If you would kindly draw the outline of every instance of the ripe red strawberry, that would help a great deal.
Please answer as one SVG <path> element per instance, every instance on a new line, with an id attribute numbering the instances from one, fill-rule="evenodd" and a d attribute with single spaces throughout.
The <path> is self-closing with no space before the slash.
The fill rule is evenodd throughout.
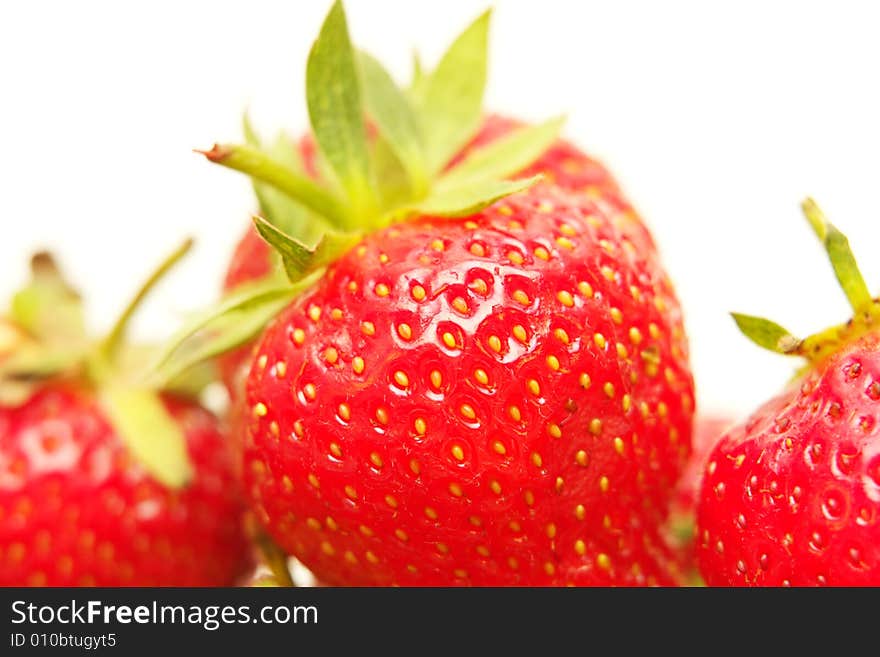
<path id="1" fill-rule="evenodd" d="M 55 343 L 65 318 L 79 312 L 74 299 L 57 297 L 58 280 L 45 272 L 47 261 L 43 257 L 34 285 L 16 298 L 12 313 L 27 329 L 6 342 L 0 370 L 0 484 L 0 586 L 205 586 L 232 585 L 248 565 L 248 548 L 241 527 L 242 505 L 233 476 L 231 455 L 217 419 L 191 399 L 169 392 L 155 398 L 159 411 L 152 407 L 153 393 L 127 387 L 115 360 L 120 360 L 118 338 L 95 346 L 79 339 L 77 327 Z M 185 441 L 185 463 L 171 463 L 175 448 L 161 442 L 168 430 Z M 162 473 L 188 478 L 184 487 L 161 481 Z M 62 351 L 66 360 L 60 369 L 52 369 Z"/>
<path id="2" fill-rule="evenodd" d="M 216 418 L 192 402 L 169 396 L 163 402 L 186 436 L 188 452 L 197 474 L 186 488 L 177 492 L 154 479 L 132 458 L 89 389 L 53 383 L 41 388 L 20 407 L 0 407 L 0 506 L 4 516 L 0 528 L 0 585 L 7 586 L 207 586 L 232 585 L 245 566 L 246 546 L 239 521 L 241 511 L 228 452 Z"/>
<path id="3" fill-rule="evenodd" d="M 247 146 L 217 145 L 206 154 L 210 160 L 252 175 L 263 214 L 254 224 L 278 263 L 260 282 L 243 284 L 172 343 L 163 367 L 178 368 L 248 342 L 268 323 L 253 352 L 244 395 L 234 395 L 236 416 L 243 426 L 243 474 L 258 516 L 276 544 L 305 563 L 324 583 L 348 585 L 673 584 L 677 565 L 661 534 L 673 488 L 689 453 L 693 392 L 679 305 L 648 236 L 604 169 L 558 139 L 559 120 L 527 127 L 499 118 L 484 120 L 481 106 L 487 15 L 481 17 L 459 37 L 430 75 L 419 75 L 410 90 L 400 90 L 376 61 L 351 49 L 340 3 L 329 13 L 307 64 L 307 97 L 318 156 L 291 161 L 289 142 L 268 150 L 251 134 Z M 228 283 L 250 274 L 254 250 L 245 241 Z M 547 172 L 547 180 L 517 177 L 525 172 Z M 376 130 L 368 139 L 363 115 Z"/>
<path id="4" fill-rule="evenodd" d="M 316 288 L 283 312 L 261 339 L 247 386 L 247 405 L 251 412 L 245 456 L 245 482 L 270 533 L 280 545 L 301 559 L 323 581 L 335 584 L 671 584 L 669 557 L 658 532 L 667 510 L 668 496 L 688 453 L 692 392 L 677 303 L 663 273 L 650 266 L 588 198 L 538 185 L 472 217 L 439 225 L 427 218 L 391 228 L 370 237 L 331 266 Z"/>
<path id="5" fill-rule="evenodd" d="M 767 349 L 805 357 L 809 363 L 784 391 L 754 412 L 747 420 L 728 431 L 711 454 L 705 472 L 699 505 L 697 556 L 702 574 L 709 585 L 785 586 L 877 586 L 880 582 L 880 439 L 877 432 L 876 411 L 880 393 L 880 335 L 876 329 L 880 306 L 869 294 L 843 235 L 827 223 L 811 200 L 803 208 L 828 251 L 836 273 L 854 310 L 853 320 L 800 341 L 770 321 L 740 315 L 734 316 L 746 335 Z"/>

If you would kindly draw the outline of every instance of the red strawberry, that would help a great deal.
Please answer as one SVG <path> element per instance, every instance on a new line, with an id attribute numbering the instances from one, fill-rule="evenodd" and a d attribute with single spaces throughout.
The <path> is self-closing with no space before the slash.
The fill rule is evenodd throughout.
<path id="1" fill-rule="evenodd" d="M 875 415 L 880 393 L 880 336 L 876 329 L 880 306 L 869 294 L 843 235 L 827 223 L 811 200 L 804 203 L 805 212 L 827 248 L 835 270 L 856 314 L 851 321 L 800 341 L 783 329 L 769 321 L 741 315 L 734 316 L 743 331 L 760 345 L 778 352 L 806 357 L 807 365 L 784 391 L 757 410 L 747 420 L 727 432 L 711 454 L 705 472 L 699 505 L 697 555 L 701 571 L 708 585 L 787 586 L 875 586 L 880 584 L 880 443 Z"/>
<path id="2" fill-rule="evenodd" d="M 657 530 L 667 511 L 667 498 L 687 454 L 692 395 L 677 305 L 663 275 L 633 253 L 622 233 L 587 199 L 541 185 L 466 220 L 437 225 L 426 218 L 376 234 L 334 264 L 315 289 L 284 312 L 262 338 L 248 384 L 247 404 L 252 413 L 245 456 L 247 485 L 272 536 L 326 582 L 340 584 L 603 584 L 672 583 Z"/>
<path id="3" fill-rule="evenodd" d="M 244 424 L 244 479 L 258 516 L 278 546 L 297 557 L 324 583 L 348 585 L 674 584 L 677 564 L 660 534 L 673 488 L 689 452 L 693 391 L 679 304 L 646 233 L 629 230 L 637 221 L 607 172 L 558 139 L 559 120 L 523 128 L 498 118 L 482 120 L 481 64 L 485 55 L 486 14 L 465 31 L 432 72 L 404 93 L 368 55 L 355 67 L 341 5 L 335 4 L 307 63 L 307 99 L 320 157 L 314 171 L 332 171 L 317 182 L 302 161 L 283 165 L 291 149 L 268 152 L 251 137 L 249 146 L 218 145 L 206 154 L 212 161 L 252 174 L 265 216 L 254 223 L 282 266 L 260 283 L 240 286 L 214 312 L 198 317 L 190 335 L 172 343 L 165 365 L 207 357 L 249 340 L 264 318 L 274 317 L 255 347 L 244 396 L 236 400 L 237 416 Z M 546 167 L 559 169 L 546 180 L 507 178 Z M 361 118 L 366 110 L 377 135 L 368 140 Z M 574 190 L 555 184 L 565 179 L 578 181 Z M 288 195 L 286 206 L 268 191 Z"/>
<path id="4" fill-rule="evenodd" d="M 0 408 L 0 507 L 3 511 L 0 536 L 4 559 L 0 560 L 0 585 L 96 586 L 205 586 L 232 585 L 243 567 L 246 547 L 238 520 L 241 512 L 230 467 L 231 460 L 215 417 L 192 402 L 169 396 L 163 403 L 185 434 L 189 456 L 197 473 L 185 490 L 175 491 L 154 479 L 132 458 L 89 389 L 53 384 L 41 388 L 19 408 Z"/>
<path id="5" fill-rule="evenodd" d="M 122 371 L 116 368 L 110 342 L 94 347 L 78 341 L 51 342 L 60 327 L 54 325 L 76 301 L 58 299 L 44 270 L 33 287 L 17 297 L 13 313 L 42 345 L 23 337 L 7 349 L 0 365 L 0 392 L 6 392 L 0 413 L 0 585 L 96 586 L 213 586 L 233 584 L 247 566 L 248 549 L 241 527 L 242 508 L 231 466 L 232 459 L 217 419 L 193 401 L 172 392 L 156 398 L 159 417 L 152 406 L 153 394 L 121 384 Z M 53 364 L 52 348 L 83 353 L 65 363 L 63 369 L 37 381 L 22 378 L 36 363 Z M 166 421 L 185 442 L 185 464 L 167 462 L 174 447 L 149 445 L 168 433 Z M 163 472 L 172 478 L 181 473 L 189 479 L 184 488 L 160 481 Z M 140 458 L 151 451 L 157 462 Z M 46 258 L 36 260 L 45 271 Z M 133 446 L 130 434 L 141 441 Z"/>

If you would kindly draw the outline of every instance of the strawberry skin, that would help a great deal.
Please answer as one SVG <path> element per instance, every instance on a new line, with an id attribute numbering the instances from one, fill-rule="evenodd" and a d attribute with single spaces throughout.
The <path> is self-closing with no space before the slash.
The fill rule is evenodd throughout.
<path id="1" fill-rule="evenodd" d="M 693 389 L 679 307 L 669 282 L 653 256 L 641 254 L 599 201 L 547 185 L 538 185 L 464 220 L 420 219 L 377 232 L 333 264 L 314 289 L 298 299 L 273 322 L 258 343 L 246 386 L 245 482 L 259 516 L 279 546 L 301 559 L 322 582 L 347 585 L 627 585 L 675 583 L 675 564 L 660 535 L 671 492 L 689 453 Z"/>
<path id="2" fill-rule="evenodd" d="M 80 388 L 51 384 L 43 387 L 20 407 L 0 407 L 0 586 L 217 586 L 233 584 L 248 565 L 248 550 L 240 522 L 242 510 L 227 448 L 216 419 L 200 406 L 166 395 L 165 406 L 185 431 L 189 455 L 195 468 L 195 478 L 181 491 L 172 491 L 151 478 L 130 456 L 102 413 L 92 393 Z"/>
<path id="3" fill-rule="evenodd" d="M 708 585 L 793 586 L 829 585 L 834 586 L 880 585 L 880 441 L 876 419 L 877 402 L 880 398 L 880 337 L 870 332 L 811 368 L 799 381 L 755 412 L 749 419 L 729 431 L 710 455 L 702 486 L 698 518 L 698 558 L 701 571 Z"/>

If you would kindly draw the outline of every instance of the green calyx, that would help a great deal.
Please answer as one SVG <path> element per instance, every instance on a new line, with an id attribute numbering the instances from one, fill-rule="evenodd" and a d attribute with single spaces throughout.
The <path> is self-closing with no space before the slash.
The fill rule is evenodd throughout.
<path id="1" fill-rule="evenodd" d="M 202 153 L 209 161 L 249 175 L 259 204 L 259 215 L 253 219 L 258 233 L 271 245 L 278 268 L 264 281 L 243 286 L 183 328 L 171 342 L 156 372 L 160 381 L 178 375 L 199 360 L 217 355 L 253 340 L 271 316 L 318 278 L 324 269 L 369 233 L 419 215 L 454 218 L 469 215 L 536 183 L 541 176 L 511 180 L 544 153 L 558 137 L 564 121 L 559 117 L 541 124 L 519 128 L 485 146 L 473 149 L 465 159 L 452 163 L 456 155 L 474 138 L 484 117 L 482 105 L 486 82 L 490 11 L 483 13 L 455 40 L 432 71 L 425 71 L 417 58 L 413 81 L 406 89 L 399 86 L 378 60 L 352 45 L 342 2 L 335 1 L 308 56 L 306 75 L 306 101 L 317 152 L 310 176 L 292 138 L 283 134 L 269 143 L 262 141 L 245 116 L 245 144 L 219 144 Z"/>
<path id="2" fill-rule="evenodd" d="M 185 382 L 171 381 L 163 388 L 154 387 L 145 382 L 150 362 L 154 357 L 154 349 L 129 345 L 124 341 L 128 326 L 137 309 L 159 281 L 192 247 L 188 239 L 167 258 L 142 286 L 103 339 L 95 340 L 86 335 L 82 299 L 66 282 L 51 256 L 43 252 L 32 257 L 32 281 L 13 297 L 8 317 L 0 319 L 0 405 L 15 406 L 25 403 L 40 387 L 52 382 L 65 381 L 92 389 L 106 417 L 131 453 L 154 478 L 170 487 L 181 487 L 189 481 L 193 473 L 182 429 L 166 410 L 160 396 L 162 390 L 193 396 L 214 376 L 195 371 Z"/>
<path id="3" fill-rule="evenodd" d="M 517 130 L 450 167 L 450 161 L 476 135 L 483 117 L 482 104 L 486 82 L 489 11 L 485 12 L 456 39 L 431 73 L 420 71 L 409 89 L 400 88 L 378 60 L 352 45 L 342 2 L 334 3 L 309 54 L 306 71 L 306 98 L 312 133 L 317 145 L 316 178 L 307 174 L 292 140 L 284 136 L 265 146 L 245 118 L 245 145 L 217 145 L 203 153 L 210 161 L 250 175 L 260 206 L 260 233 L 277 250 L 290 282 L 338 257 L 364 234 L 417 215 L 456 217 L 474 213 L 508 195 L 532 186 L 538 179 L 508 180 L 512 175 L 528 166 L 556 140 L 563 124 L 562 118 Z"/>
<path id="4" fill-rule="evenodd" d="M 880 301 L 871 296 L 845 235 L 829 222 L 814 200 L 807 198 L 801 204 L 802 211 L 814 232 L 823 245 L 837 280 L 848 300 L 853 312 L 852 318 L 843 324 L 833 326 L 804 338 L 798 338 L 782 326 L 764 318 L 736 313 L 732 313 L 732 317 L 743 334 L 759 346 L 780 354 L 804 357 L 812 364 L 818 363 L 837 351 L 843 345 L 869 332 L 880 328 Z"/>

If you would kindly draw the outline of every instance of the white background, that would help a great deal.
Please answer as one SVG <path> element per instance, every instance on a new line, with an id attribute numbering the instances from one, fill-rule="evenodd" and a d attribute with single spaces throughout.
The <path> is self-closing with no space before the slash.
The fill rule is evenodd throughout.
<path id="1" fill-rule="evenodd" d="M 880 259 L 873 257 L 880 239 L 880 44 L 877 13 L 868 2 L 584 2 L 499 0 L 495 3 L 489 107 L 532 120 L 567 111 L 569 136 L 610 165 L 654 231 L 686 309 L 700 404 L 705 409 L 744 413 L 783 385 L 795 363 L 752 347 L 738 335 L 726 313 L 733 309 L 771 316 L 796 332 L 807 332 L 847 317 L 847 307 L 797 206 L 803 195 L 813 193 L 853 242 L 872 289 L 880 289 Z M 185 310 L 213 301 L 230 252 L 253 206 L 245 178 L 210 165 L 190 151 L 218 140 L 239 140 L 240 111 L 249 106 L 257 126 L 268 133 L 281 126 L 297 133 L 304 128 L 303 73 L 306 53 L 329 4 L 323 0 L 274 2 L 0 2 L 0 295 L 5 299 L 24 279 L 28 254 L 39 246 L 53 249 L 88 297 L 95 329 L 105 328 L 144 275 L 187 233 L 198 237 L 198 249 L 149 305 L 136 327 L 141 335 L 166 336 Z M 397 75 L 408 76 L 411 48 L 418 46 L 429 62 L 485 6 L 484 0 L 348 0 L 347 7 L 355 41 L 378 54 Z"/>

